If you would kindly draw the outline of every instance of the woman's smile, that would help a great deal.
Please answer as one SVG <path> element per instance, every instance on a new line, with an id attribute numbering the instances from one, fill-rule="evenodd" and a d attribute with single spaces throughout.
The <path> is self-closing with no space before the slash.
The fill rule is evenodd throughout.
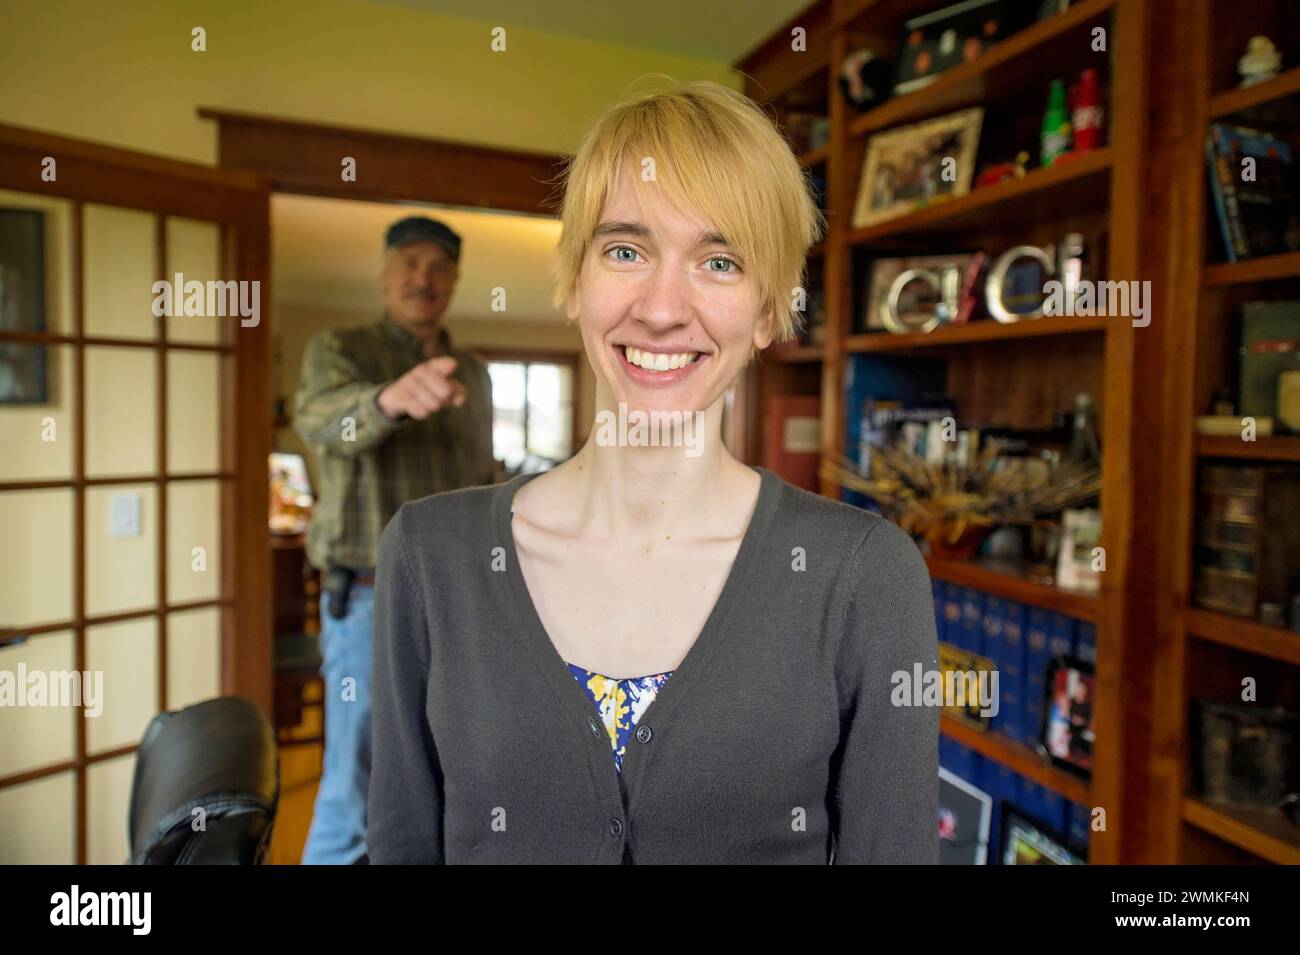
<path id="1" fill-rule="evenodd" d="M 663 387 L 677 384 L 695 374 L 697 370 L 709 360 L 709 354 L 692 350 L 678 351 L 642 348 L 631 345 L 617 344 L 612 348 L 625 375 L 638 384 Z"/>

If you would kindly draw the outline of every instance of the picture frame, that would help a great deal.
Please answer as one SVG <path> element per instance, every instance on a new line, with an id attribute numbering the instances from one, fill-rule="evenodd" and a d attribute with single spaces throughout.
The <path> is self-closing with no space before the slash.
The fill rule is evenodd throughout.
<path id="1" fill-rule="evenodd" d="M 1095 737 L 1094 715 L 1095 670 L 1092 665 L 1076 657 L 1060 656 L 1050 662 L 1046 678 L 1039 739 L 1040 746 L 1055 765 L 1086 780 L 1091 778 Z"/>
<path id="2" fill-rule="evenodd" d="M 1061 833 L 1012 804 L 1004 800 L 1001 809 L 999 841 L 1001 856 L 1000 863 L 1004 865 L 1087 865 L 1086 850 L 1073 844 Z"/>
<path id="3" fill-rule="evenodd" d="M 45 256 L 45 215 L 42 211 L 24 208 L 0 208 L 0 331 L 40 333 L 47 330 Z M 7 340 L 0 343 L 0 404 L 48 404 L 50 390 L 48 348 L 41 344 Z"/>
<path id="4" fill-rule="evenodd" d="M 939 777 L 939 806 L 937 822 L 940 848 L 940 865 L 987 865 L 993 801 L 991 795 L 941 766 L 938 771 Z"/>
<path id="5" fill-rule="evenodd" d="M 983 114 L 983 107 L 974 107 L 951 114 L 870 136 L 862 168 L 852 222 L 854 229 L 876 224 L 933 203 L 967 195 L 971 188 Z M 944 178 L 943 159 L 955 158 L 955 175 L 951 182 Z"/>

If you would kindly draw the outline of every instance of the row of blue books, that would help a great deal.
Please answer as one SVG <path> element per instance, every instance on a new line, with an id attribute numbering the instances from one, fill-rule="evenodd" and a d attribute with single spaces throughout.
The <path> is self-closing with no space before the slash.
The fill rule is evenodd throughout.
<path id="1" fill-rule="evenodd" d="M 939 639 L 949 645 L 991 659 L 998 671 L 998 712 L 992 719 L 991 729 L 1009 738 L 1033 746 L 1040 740 L 1048 668 L 1056 657 L 1073 657 L 1095 668 L 1096 660 L 1096 625 L 1038 607 L 1029 607 L 969 588 L 933 580 L 934 601 Z"/>
<path id="2" fill-rule="evenodd" d="M 1086 857 L 1090 833 L 1091 816 L 1088 807 L 1071 802 L 1060 795 L 1024 777 L 999 762 L 984 757 L 954 740 L 941 735 L 939 746 L 939 761 L 941 766 L 987 794 L 992 800 L 992 818 L 989 833 L 988 863 L 995 864 L 1001 861 L 1001 817 L 1005 805 L 1009 804 L 1040 822 Z"/>

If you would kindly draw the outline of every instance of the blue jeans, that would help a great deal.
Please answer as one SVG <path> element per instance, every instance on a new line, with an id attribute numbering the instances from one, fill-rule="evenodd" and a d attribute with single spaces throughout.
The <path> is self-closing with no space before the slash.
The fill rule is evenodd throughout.
<path id="1" fill-rule="evenodd" d="M 321 608 L 321 650 L 323 659 L 325 742 L 322 776 L 303 856 L 302 864 L 355 864 L 366 852 L 367 799 L 371 764 L 371 681 L 373 634 L 373 586 L 353 584 L 346 617 L 338 621 L 329 615 L 324 599 Z"/>

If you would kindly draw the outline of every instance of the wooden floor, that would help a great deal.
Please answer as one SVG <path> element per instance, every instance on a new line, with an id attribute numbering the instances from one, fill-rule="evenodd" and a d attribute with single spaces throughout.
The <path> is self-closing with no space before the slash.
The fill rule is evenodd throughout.
<path id="1" fill-rule="evenodd" d="M 322 767 L 323 747 L 318 742 L 304 745 L 280 747 L 280 795 L 276 821 L 266 863 L 278 865 L 295 865 L 300 863 L 310 824 Z M 321 710 L 315 706 L 304 710 L 304 721 L 294 732 L 294 736 L 300 737 L 320 734 Z"/>

